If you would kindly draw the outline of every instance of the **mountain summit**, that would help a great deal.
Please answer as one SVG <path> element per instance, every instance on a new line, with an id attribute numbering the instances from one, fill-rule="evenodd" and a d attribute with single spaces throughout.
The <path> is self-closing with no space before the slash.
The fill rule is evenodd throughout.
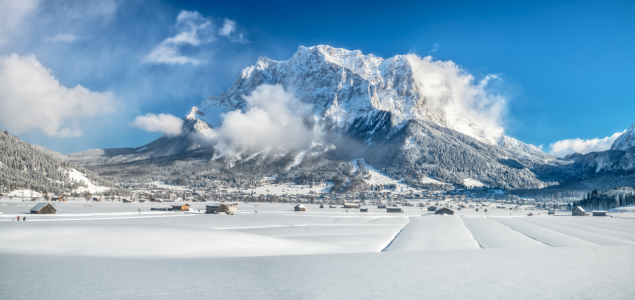
<path id="1" fill-rule="evenodd" d="M 617 138 L 614 142 L 611 147 L 611 150 L 627 150 L 627 149 L 635 147 L 635 124 L 633 124 L 629 129 Z"/>
<path id="2" fill-rule="evenodd" d="M 357 118 L 364 116 L 371 117 L 382 112 L 389 112 L 393 127 L 401 127 L 408 121 L 414 119 L 428 120 L 493 145 L 504 130 L 489 116 L 476 116 L 478 109 L 495 111 L 502 103 L 494 96 L 488 96 L 484 91 L 483 87 L 491 77 L 486 78 L 480 82 L 475 82 L 473 77 L 451 62 L 433 61 L 431 57 L 419 58 L 414 55 L 399 55 L 385 59 L 370 54 L 364 55 L 358 50 L 352 51 L 324 45 L 311 47 L 301 46 L 292 58 L 286 61 L 277 61 L 261 57 L 255 65 L 245 68 L 231 87 L 217 96 L 212 96 L 198 107 L 203 111 L 220 107 L 227 111 L 245 108 L 246 104 L 243 95 L 248 95 L 262 84 L 281 84 L 287 89 L 293 91 L 302 102 L 312 106 L 315 114 L 323 120 L 333 120 L 341 131 L 347 131 Z"/>

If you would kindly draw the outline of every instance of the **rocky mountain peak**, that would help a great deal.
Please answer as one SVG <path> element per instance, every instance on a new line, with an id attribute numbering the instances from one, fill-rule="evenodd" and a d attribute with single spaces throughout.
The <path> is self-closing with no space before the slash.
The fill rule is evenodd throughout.
<path id="1" fill-rule="evenodd" d="M 635 147 L 635 124 L 633 124 L 630 128 L 619 137 L 614 142 L 611 148 L 611 150 L 627 150 L 627 149 Z"/>

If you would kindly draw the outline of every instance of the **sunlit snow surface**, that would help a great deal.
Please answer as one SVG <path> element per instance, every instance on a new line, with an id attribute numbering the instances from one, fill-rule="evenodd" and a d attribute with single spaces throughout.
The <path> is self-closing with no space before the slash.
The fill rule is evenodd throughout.
<path id="1" fill-rule="evenodd" d="M 192 203 L 191 212 L 151 212 L 150 207 L 168 207 L 166 203 L 135 203 L 70 201 L 66 203 L 54 203 L 57 215 L 31 215 L 25 213 L 38 202 L 2 199 L 0 205 L 0 299 L 93 299 L 140 298 L 305 299 L 412 299 L 416 298 L 455 299 L 563 299 L 630 299 L 635 290 L 630 282 L 635 276 L 635 263 L 629 258 L 635 249 L 635 213 L 609 213 L 608 217 L 547 216 L 544 211 L 531 211 L 536 216 L 528 217 L 527 213 L 491 208 L 488 213 L 471 209 L 455 210 L 455 216 L 438 216 L 417 207 L 404 207 L 404 213 L 389 214 L 371 206 L 368 213 L 342 208 L 321 208 L 307 203 L 308 212 L 294 212 L 292 204 L 240 203 L 234 215 L 203 214 L 205 203 Z M 18 215 L 27 217 L 27 221 L 14 222 Z"/>

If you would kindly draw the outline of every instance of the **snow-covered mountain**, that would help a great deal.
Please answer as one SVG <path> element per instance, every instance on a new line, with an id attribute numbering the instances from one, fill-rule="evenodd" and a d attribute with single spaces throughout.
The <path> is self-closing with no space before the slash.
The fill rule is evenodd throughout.
<path id="1" fill-rule="evenodd" d="M 475 83 L 472 77 L 450 62 L 439 62 L 408 55 L 399 55 L 387 59 L 329 46 L 300 47 L 295 55 L 287 61 L 276 61 L 261 57 L 254 66 L 245 68 L 231 87 L 217 96 L 211 96 L 191 111 L 183 121 L 183 133 L 175 137 L 164 136 L 153 142 L 137 148 L 99 149 L 70 154 L 70 160 L 85 165 L 98 165 L 140 161 L 151 162 L 161 157 L 173 159 L 206 158 L 218 157 L 218 151 L 207 137 L 217 134 L 210 126 L 213 114 L 219 112 L 246 111 L 250 109 L 247 97 L 263 85 L 280 85 L 304 104 L 311 107 L 313 126 L 323 132 L 323 140 L 312 143 L 313 149 L 296 149 L 285 154 L 265 155 L 244 152 L 233 165 L 238 166 L 255 157 L 264 160 L 257 165 L 273 165 L 266 161 L 284 155 L 296 163 L 285 168 L 296 177 L 311 176 L 313 166 L 299 161 L 309 161 L 318 156 L 328 160 L 349 161 L 364 157 L 369 164 L 395 178 L 415 181 L 419 178 L 433 177 L 441 181 L 459 184 L 463 182 L 478 182 L 491 186 L 510 188 L 538 188 L 554 184 L 549 172 L 540 166 L 555 166 L 563 162 L 537 148 L 505 135 L 495 120 L 496 114 L 489 114 L 497 105 L 483 90 L 483 82 Z M 532 170 L 541 169 L 540 176 Z M 267 172 L 264 167 L 258 172 Z"/>
<path id="2" fill-rule="evenodd" d="M 628 130 L 615 140 L 611 148 L 611 150 L 627 150 L 627 149 L 635 147 L 635 124 L 633 124 Z"/>
<path id="3" fill-rule="evenodd" d="M 494 144 L 502 131 L 499 127 L 488 133 L 485 128 L 481 128 L 460 109 L 460 103 L 456 103 L 456 97 L 473 97 L 477 91 L 466 92 L 453 89 L 451 80 L 462 81 L 458 84 L 466 85 L 472 78 L 464 74 L 451 74 L 444 78 L 435 78 L 445 72 L 459 70 L 450 62 L 444 62 L 448 65 L 434 65 L 431 61 L 424 59 L 434 71 L 432 78 L 417 74 L 416 69 L 426 68 L 419 65 L 413 55 L 398 55 L 386 60 L 371 54 L 363 55 L 359 50 L 353 51 L 322 45 L 311 47 L 300 47 L 293 57 L 286 61 L 277 61 L 261 57 L 255 65 L 245 68 L 230 88 L 217 96 L 211 96 L 198 107 L 204 112 L 220 107 L 226 111 L 246 108 L 244 95 L 248 95 L 263 84 L 281 84 L 288 90 L 292 90 L 302 102 L 311 105 L 315 114 L 323 120 L 333 120 L 341 131 L 345 131 L 360 117 L 365 116 L 371 118 L 379 112 L 390 112 L 391 122 L 395 128 L 400 128 L 408 121 L 414 119 L 429 120 L 487 143 Z"/>

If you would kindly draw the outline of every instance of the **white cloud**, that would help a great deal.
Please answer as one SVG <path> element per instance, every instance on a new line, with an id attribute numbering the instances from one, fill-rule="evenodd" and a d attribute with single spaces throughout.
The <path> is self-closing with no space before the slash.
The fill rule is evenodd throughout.
<path id="1" fill-rule="evenodd" d="M 451 61 L 435 61 L 429 56 L 421 58 L 413 54 L 408 54 L 407 58 L 413 68 L 413 76 L 418 87 L 420 99 L 425 103 L 425 109 L 430 111 L 416 112 L 427 118 L 431 114 L 439 118 L 433 120 L 442 123 L 454 129 L 475 137 L 481 138 L 491 143 L 504 132 L 502 125 L 502 119 L 506 109 L 506 99 L 499 95 L 488 93 L 486 88 L 490 80 L 499 78 L 495 75 L 488 75 L 479 82 L 475 82 L 474 77 Z"/>
<path id="2" fill-rule="evenodd" d="M 187 44 L 194 46 L 198 46 L 202 43 L 212 42 L 213 38 L 213 25 L 211 21 L 205 18 L 195 11 L 181 11 L 178 16 L 176 26 L 178 33 L 174 36 L 166 39 L 158 45 L 148 54 L 144 57 L 144 61 L 149 63 L 170 64 L 188 64 L 199 65 L 202 61 L 181 54 L 179 46 Z"/>
<path id="3" fill-rule="evenodd" d="M 9 35 L 20 31 L 25 24 L 25 20 L 27 16 L 36 10 L 40 0 L 2 0 L 0 3 L 0 45 L 7 42 L 9 39 Z"/>
<path id="4" fill-rule="evenodd" d="M 50 70 L 41 65 L 35 56 L 19 56 L 15 54 L 0 57 L 0 124 L 8 130 L 14 133 L 21 133 L 33 129 L 40 130 L 49 136 L 69 137 L 82 135 L 82 130 L 76 127 L 76 122 L 79 118 L 108 113 L 114 111 L 114 97 L 112 93 L 108 92 L 103 93 L 91 91 L 79 85 L 72 88 L 68 88 L 60 84 Z"/>
<path id="5" fill-rule="evenodd" d="M 613 143 L 620 135 L 624 133 L 624 132 L 617 132 L 610 136 L 603 138 L 597 138 L 584 140 L 579 138 L 573 139 L 569 139 L 560 141 L 550 144 L 550 153 L 558 156 L 562 157 L 568 154 L 577 153 L 585 154 L 591 152 L 603 151 L 610 149 Z"/>
<path id="6" fill-rule="evenodd" d="M 137 116 L 131 124 L 147 131 L 154 132 L 161 132 L 168 136 L 176 136 L 182 134 L 182 128 L 183 120 L 175 116 L 168 114 L 158 114 L 158 115 L 149 113 L 143 116 Z"/>
<path id="7" fill-rule="evenodd" d="M 219 35 L 224 36 L 228 36 L 236 30 L 236 21 L 235 21 L 225 18 L 224 21 L 223 26 L 219 32 Z"/>
<path id="8" fill-rule="evenodd" d="M 54 36 L 47 38 L 46 41 L 53 42 L 72 42 L 78 39 L 79 39 L 79 37 L 75 35 L 69 34 L 58 34 Z"/>
<path id="9" fill-rule="evenodd" d="M 302 116 L 310 113 L 310 107 L 303 104 L 290 92 L 285 91 L 281 85 L 261 85 L 248 96 L 243 96 L 248 104 L 246 111 L 236 110 L 223 115 L 223 124 L 211 135 L 214 139 L 215 147 L 220 151 L 222 156 L 236 156 L 242 153 L 251 153 L 266 150 L 294 150 L 307 148 L 315 136 L 314 132 L 305 125 Z"/>

